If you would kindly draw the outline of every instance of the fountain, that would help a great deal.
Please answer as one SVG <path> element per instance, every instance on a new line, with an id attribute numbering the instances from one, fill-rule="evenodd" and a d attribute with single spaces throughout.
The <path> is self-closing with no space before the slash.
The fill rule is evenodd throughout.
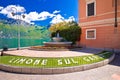
<path id="1" fill-rule="evenodd" d="M 63 50 L 61 51 L 65 50 L 69 50 L 73 48 L 72 44 L 71 46 L 72 42 L 64 41 L 64 39 L 62 36 L 61 38 L 59 32 L 57 32 L 56 37 L 53 37 L 51 42 L 43 42 L 44 44 L 44 46 L 33 46 L 29 49 L 34 50 L 48 51 L 58 51 L 58 50 L 60 51 Z"/>
<path id="2" fill-rule="evenodd" d="M 67 47 L 71 46 L 72 42 L 63 41 L 63 40 L 62 36 L 61 38 L 58 31 L 56 37 L 51 38 L 53 39 L 53 42 L 44 42 L 44 45 L 48 47 Z"/>
<path id="3" fill-rule="evenodd" d="M 60 37 L 59 32 L 58 32 L 56 37 L 54 37 L 52 38 L 54 42 L 62 42 L 63 39 L 64 38 Z"/>

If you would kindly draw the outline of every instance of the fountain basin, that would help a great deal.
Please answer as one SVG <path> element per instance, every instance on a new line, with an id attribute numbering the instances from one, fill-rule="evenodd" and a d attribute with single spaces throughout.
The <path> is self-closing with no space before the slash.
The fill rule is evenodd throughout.
<path id="1" fill-rule="evenodd" d="M 44 42 L 44 45 L 48 47 L 67 47 L 71 46 L 72 42 Z"/>
<path id="2" fill-rule="evenodd" d="M 61 37 L 54 37 L 52 38 L 54 42 L 60 42 L 64 39 Z"/>

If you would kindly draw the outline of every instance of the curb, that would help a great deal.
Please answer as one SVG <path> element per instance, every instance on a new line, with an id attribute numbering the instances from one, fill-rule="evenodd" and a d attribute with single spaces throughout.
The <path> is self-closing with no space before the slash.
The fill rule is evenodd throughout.
<path id="1" fill-rule="evenodd" d="M 95 63 L 83 65 L 70 67 L 55 68 L 34 68 L 30 67 L 32 68 L 28 67 L 30 68 L 26 67 L 21 67 L 11 66 L 0 64 L 0 70 L 4 70 L 5 71 L 18 73 L 31 74 L 58 74 L 67 73 L 76 72 L 83 71 L 96 68 L 106 65 L 114 59 L 115 55 L 114 53 L 111 57 L 102 61 Z"/>

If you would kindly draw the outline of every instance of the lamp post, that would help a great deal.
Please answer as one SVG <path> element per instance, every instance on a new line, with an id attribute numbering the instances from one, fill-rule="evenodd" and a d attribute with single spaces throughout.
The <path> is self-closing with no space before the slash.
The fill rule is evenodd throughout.
<path id="1" fill-rule="evenodd" d="M 21 16 L 23 18 L 25 18 L 25 17 L 24 13 L 22 16 L 21 14 L 19 18 L 18 14 L 19 16 L 17 9 L 15 7 L 11 7 L 11 8 L 13 11 L 11 12 L 12 16 L 15 16 L 16 14 L 16 21 L 17 19 L 20 20 Z M 20 27 L 18 27 L 18 46 L 17 50 L 21 49 L 20 48 Z M 15 10 L 16 11 L 14 11 L 14 10 Z M 19 22 L 20 21 L 18 21 L 18 22 Z M 21 23 L 20 22 L 20 24 L 21 24 Z"/>

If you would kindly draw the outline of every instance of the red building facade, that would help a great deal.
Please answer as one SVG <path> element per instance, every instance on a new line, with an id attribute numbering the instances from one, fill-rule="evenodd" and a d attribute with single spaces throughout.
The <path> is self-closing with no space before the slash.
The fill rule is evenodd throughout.
<path id="1" fill-rule="evenodd" d="M 117 0 L 117 27 L 113 26 L 115 25 L 115 0 L 79 0 L 79 24 L 82 29 L 82 34 L 81 36 L 80 45 L 87 47 L 95 48 L 99 48 L 110 49 L 120 50 L 120 0 Z"/>

